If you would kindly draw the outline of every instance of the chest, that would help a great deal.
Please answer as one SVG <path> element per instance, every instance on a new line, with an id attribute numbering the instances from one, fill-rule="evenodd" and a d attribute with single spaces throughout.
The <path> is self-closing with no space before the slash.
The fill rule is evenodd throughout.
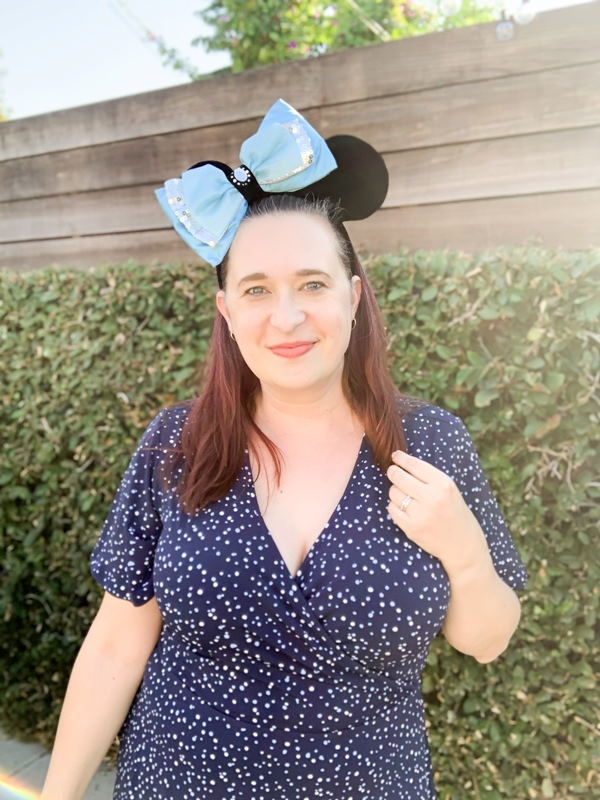
<path id="1" fill-rule="evenodd" d="M 309 552 L 327 525 L 344 496 L 355 471 L 362 442 L 362 436 L 353 436 L 332 448 L 316 451 L 308 449 L 285 453 L 280 482 L 277 487 L 275 468 L 268 453 L 261 453 L 261 470 L 251 456 L 251 463 L 256 501 L 263 521 L 290 573 L 295 575 L 306 559 Z"/>
<path id="2" fill-rule="evenodd" d="M 164 622 L 181 631 L 199 653 L 221 654 L 228 663 L 234 646 L 244 653 L 253 636 L 271 655 L 283 649 L 291 658 L 308 664 L 311 653 L 298 651 L 307 645 L 311 651 L 342 642 L 344 658 L 355 656 L 363 666 L 370 662 L 377 670 L 397 668 L 403 673 L 422 663 L 428 644 L 442 624 L 449 602 L 449 580 L 439 561 L 409 540 L 387 514 L 389 480 L 374 462 L 368 443 L 363 445 L 359 463 L 351 473 L 352 462 L 359 450 L 357 440 L 345 453 L 347 475 L 338 474 L 342 456 L 337 461 L 317 452 L 296 472 L 289 454 L 282 475 L 281 493 L 276 492 L 272 470 L 266 483 L 268 459 L 261 461 L 262 474 L 256 483 L 265 518 L 261 515 L 252 477 L 257 467 L 246 460 L 234 487 L 223 497 L 195 515 L 186 515 L 175 498 L 165 500 L 160 512 L 164 523 L 154 557 L 153 581 Z M 296 480 L 303 491 L 292 491 Z"/>

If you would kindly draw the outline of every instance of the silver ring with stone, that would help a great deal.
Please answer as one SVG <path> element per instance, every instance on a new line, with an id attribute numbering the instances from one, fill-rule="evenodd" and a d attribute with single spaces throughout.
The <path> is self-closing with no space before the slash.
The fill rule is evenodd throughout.
<path id="1" fill-rule="evenodd" d="M 405 496 L 400 505 L 400 510 L 405 511 L 409 504 L 412 502 L 413 498 L 409 496 Z"/>

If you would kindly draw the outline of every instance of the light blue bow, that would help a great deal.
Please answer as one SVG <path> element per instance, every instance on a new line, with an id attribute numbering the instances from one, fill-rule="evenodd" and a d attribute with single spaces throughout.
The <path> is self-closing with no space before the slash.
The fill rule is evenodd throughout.
<path id="1" fill-rule="evenodd" d="M 214 267 L 221 263 L 247 210 L 248 204 L 245 198 L 220 169 L 210 163 L 181 173 L 181 178 L 166 179 L 163 187 L 154 190 L 159 203 L 175 230 L 188 246 L 204 260 Z M 248 167 L 263 190 L 272 193 L 293 192 L 311 185 L 337 168 L 337 163 L 325 141 L 295 109 L 280 98 L 270 108 L 255 134 L 244 141 L 240 150 L 240 162 Z M 247 174 L 240 166 L 231 172 L 243 181 Z"/>

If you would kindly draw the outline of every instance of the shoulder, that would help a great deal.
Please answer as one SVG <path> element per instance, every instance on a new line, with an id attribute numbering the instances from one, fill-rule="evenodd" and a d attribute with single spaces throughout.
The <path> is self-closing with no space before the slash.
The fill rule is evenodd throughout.
<path id="1" fill-rule="evenodd" d="M 435 457 L 437 462 L 442 455 L 452 459 L 470 450 L 472 446 L 472 441 L 468 430 L 463 420 L 459 416 L 440 406 L 433 404 L 424 404 L 419 408 L 410 411 L 402 417 L 402 424 L 410 453 L 423 458 L 430 456 Z"/>
<path id="2" fill-rule="evenodd" d="M 173 447 L 177 445 L 179 441 L 181 431 L 188 417 L 193 402 L 188 400 L 169 406 L 163 407 L 152 419 L 147 427 L 143 439 L 151 441 L 153 445 L 164 445 L 168 447 Z"/>
<path id="3" fill-rule="evenodd" d="M 453 430 L 462 430 L 466 428 L 461 418 L 443 407 L 434 404 L 426 403 L 415 409 L 411 409 L 404 413 L 402 417 L 402 422 L 405 432 L 433 432 L 437 430 L 442 430 L 446 431 Z"/>

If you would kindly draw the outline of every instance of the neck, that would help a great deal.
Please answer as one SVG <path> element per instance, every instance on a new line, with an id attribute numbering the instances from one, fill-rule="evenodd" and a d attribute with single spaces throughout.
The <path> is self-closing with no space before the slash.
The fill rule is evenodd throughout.
<path id="1" fill-rule="evenodd" d="M 293 439 L 347 436 L 363 431 L 362 423 L 350 406 L 340 386 L 330 387 L 309 399 L 300 400 L 297 396 L 292 400 L 278 396 L 264 387 L 259 392 L 255 401 L 254 422 L 270 437 L 278 440 Z"/>

